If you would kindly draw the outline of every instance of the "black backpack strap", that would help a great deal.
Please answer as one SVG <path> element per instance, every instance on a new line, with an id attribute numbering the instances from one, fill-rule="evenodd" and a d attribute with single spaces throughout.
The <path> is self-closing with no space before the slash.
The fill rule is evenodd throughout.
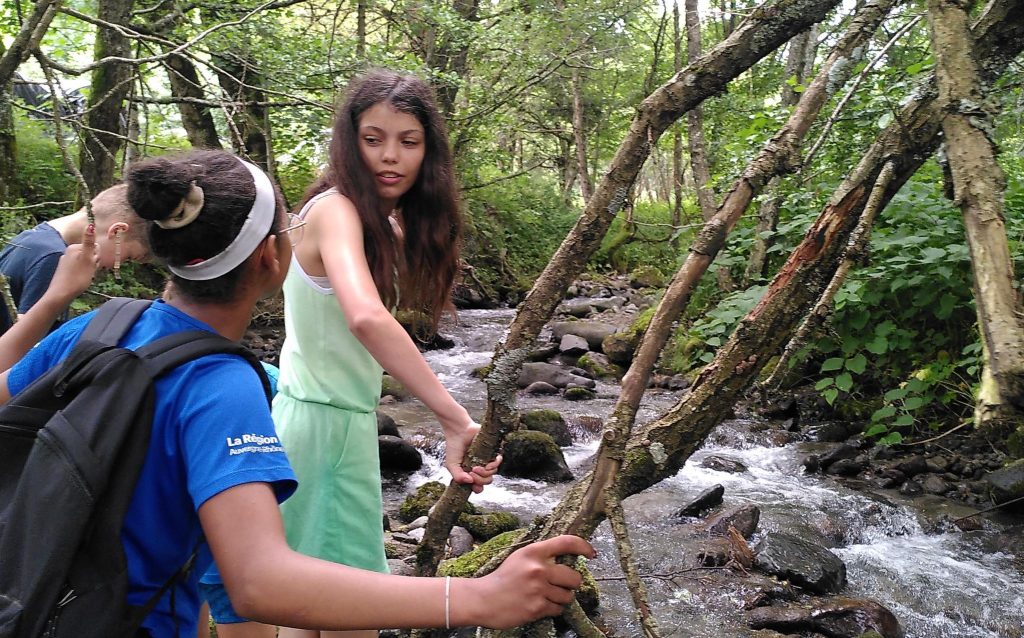
<path id="1" fill-rule="evenodd" d="M 127 298 L 114 298 L 103 304 L 97 311 L 80 337 L 79 342 L 93 341 L 108 345 L 114 346 L 135 322 L 145 309 L 151 305 L 152 301 Z"/>
<path id="2" fill-rule="evenodd" d="M 260 362 L 252 352 L 244 346 L 212 332 L 197 330 L 175 333 L 164 337 L 136 350 L 136 354 L 145 361 L 155 378 L 182 364 L 209 354 L 231 354 L 239 356 L 246 360 L 258 375 L 269 404 L 271 397 L 270 383 L 265 370 Z"/>

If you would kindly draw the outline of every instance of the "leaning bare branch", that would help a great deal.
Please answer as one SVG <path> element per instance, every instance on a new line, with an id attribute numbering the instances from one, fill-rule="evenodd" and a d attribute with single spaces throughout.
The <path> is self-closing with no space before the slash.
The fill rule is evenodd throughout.
<path id="1" fill-rule="evenodd" d="M 644 635 L 648 638 L 660 638 L 656 621 L 648 604 L 646 590 L 640 577 L 635 563 L 633 546 L 629 538 L 628 528 L 621 502 L 610 489 L 605 500 L 605 506 L 608 518 L 616 543 L 620 562 Z"/>
<path id="2" fill-rule="evenodd" d="M 0 211 L 18 211 L 29 210 L 38 208 L 53 207 L 55 208 L 74 204 L 74 201 L 46 201 L 44 202 L 15 206 L 0 206 Z"/>
<path id="3" fill-rule="evenodd" d="M 47 65 L 44 58 L 37 48 L 33 52 L 44 74 L 50 91 L 53 109 L 54 138 L 59 148 L 66 168 L 75 177 L 86 212 L 89 224 L 95 224 L 95 219 L 92 208 L 90 189 L 77 165 L 73 160 L 65 143 L 62 131 L 62 119 L 59 114 L 59 100 L 57 86 L 51 67 Z"/>
<path id="4" fill-rule="evenodd" d="M 571 625 L 576 634 L 580 638 L 607 638 L 603 632 L 591 621 L 582 608 L 577 600 L 573 600 L 565 609 L 561 617 Z"/>

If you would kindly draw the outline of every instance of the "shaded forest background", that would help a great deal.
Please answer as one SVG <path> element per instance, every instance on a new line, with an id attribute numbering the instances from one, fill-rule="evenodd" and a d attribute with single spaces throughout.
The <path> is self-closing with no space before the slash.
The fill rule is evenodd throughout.
<path id="1" fill-rule="evenodd" d="M 85 196 L 112 184 L 134 158 L 197 146 L 230 148 L 267 168 L 294 204 L 322 164 L 334 99 L 351 75 L 370 65 L 421 72 L 433 82 L 448 119 L 469 220 L 464 281 L 478 303 L 517 303 L 523 298 L 608 170 L 642 100 L 737 29 L 755 6 L 740 0 L 703 5 L 644 2 L 326 2 L 287 0 L 259 3 L 110 0 L 75 2 L 6 2 L 0 15 L 5 57 L 0 78 L 0 190 L 3 237 L 74 209 Z M 962 215 L 948 196 L 942 155 L 927 161 L 894 196 L 872 230 L 870 244 L 831 304 L 827 325 L 815 330 L 787 362 L 787 380 L 810 380 L 830 403 L 843 403 L 855 418 L 869 419 L 872 433 L 894 442 L 909 430 L 970 421 L 983 362 Z M 693 373 L 706 363 L 755 303 L 830 196 L 871 143 L 927 81 L 935 64 L 922 5 L 888 3 L 881 24 L 831 72 L 836 80 L 799 156 L 756 197 L 692 296 L 658 363 L 665 370 Z M 845 4 L 744 70 L 721 92 L 666 127 L 628 191 L 617 194 L 619 209 L 586 268 L 600 276 L 618 272 L 645 282 L 665 285 L 736 178 L 789 118 L 798 99 L 860 8 Z M 1024 203 L 1019 62 L 1013 62 L 989 94 L 986 108 L 995 115 L 990 131 L 1006 176 L 1005 216 L 1016 285 L 1021 277 Z M 99 292 L 146 294 L 159 278 L 139 270 L 134 280 L 100 283 Z M 62 121 L 52 121 L 54 93 Z"/>
<path id="2" fill-rule="evenodd" d="M 567 531 L 588 536 L 602 519 L 611 519 L 627 577 L 632 568 L 620 501 L 672 475 L 751 386 L 769 394 L 798 385 L 812 390 L 844 419 L 861 423 L 867 437 L 891 445 L 959 427 L 978 427 L 1014 457 L 1024 457 L 1024 320 L 1020 284 L 1024 269 L 1024 143 L 1020 49 L 1024 41 L 1024 8 L 1019 0 L 996 0 L 968 11 L 951 2 L 781 0 L 760 6 L 741 0 L 695 2 L 521 0 L 216 2 L 211 0 L 11 0 L 0 9 L 0 234 L 3 239 L 72 210 L 111 183 L 137 158 L 195 147 L 228 148 L 265 167 L 294 205 L 323 163 L 333 102 L 351 75 L 373 65 L 414 71 L 431 80 L 448 121 L 468 220 L 460 303 L 522 305 L 490 368 L 485 426 L 470 454 L 489 459 L 505 434 L 517 426 L 514 380 L 541 330 L 576 278 L 622 277 L 662 292 L 630 329 L 632 360 L 592 472 L 573 487 L 536 537 Z M 691 391 L 655 422 L 635 426 L 634 417 L 653 369 L 692 377 Z M 418 550 L 420 573 L 432 573 L 467 491 L 449 486 Z M 150 265 L 125 269 L 123 281 L 103 280 L 77 304 L 81 310 L 113 294 L 155 296 L 162 275 Z M 642 624 L 646 622 L 641 588 L 633 587 Z"/>

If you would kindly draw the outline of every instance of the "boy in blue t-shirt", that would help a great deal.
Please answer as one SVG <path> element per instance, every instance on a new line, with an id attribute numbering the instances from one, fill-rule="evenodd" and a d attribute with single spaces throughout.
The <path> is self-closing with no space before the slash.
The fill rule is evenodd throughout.
<path id="1" fill-rule="evenodd" d="M 81 244 L 88 222 L 86 209 L 82 208 L 75 213 L 42 223 L 15 236 L 0 252 L 0 273 L 6 277 L 14 306 L 20 318 L 43 296 L 49 286 L 60 258 L 70 245 Z M 103 191 L 92 200 L 96 223 L 96 244 L 100 268 L 111 269 L 121 262 L 145 260 L 148 254 L 143 222 L 126 202 L 126 185 L 117 185 Z M 6 303 L 0 303 L 0 334 L 6 332 L 13 323 Z M 57 321 L 58 325 L 66 318 L 66 314 Z"/>

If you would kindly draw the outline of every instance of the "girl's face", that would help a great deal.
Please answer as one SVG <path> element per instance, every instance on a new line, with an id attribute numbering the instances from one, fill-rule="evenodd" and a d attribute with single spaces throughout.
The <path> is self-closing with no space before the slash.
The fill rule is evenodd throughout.
<path id="1" fill-rule="evenodd" d="M 397 110 L 389 103 L 379 102 L 362 113 L 358 119 L 358 134 L 360 154 L 366 167 L 373 176 L 385 213 L 390 212 L 397 204 L 402 195 L 406 193 L 415 182 L 425 155 L 425 132 L 418 119 L 412 115 Z"/>

